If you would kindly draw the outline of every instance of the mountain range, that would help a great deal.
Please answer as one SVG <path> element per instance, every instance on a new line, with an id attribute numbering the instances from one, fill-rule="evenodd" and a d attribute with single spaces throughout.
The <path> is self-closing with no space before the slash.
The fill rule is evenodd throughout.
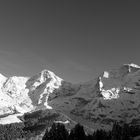
<path id="1" fill-rule="evenodd" d="M 95 129 L 102 128 L 109 129 L 115 121 L 122 123 L 125 122 L 131 124 L 140 124 L 140 66 L 133 64 L 125 64 L 117 68 L 109 71 L 105 71 L 96 78 L 86 82 L 75 84 L 68 82 L 62 79 L 49 70 L 44 70 L 37 74 L 31 77 L 25 77 L 13 76 L 8 78 L 0 74 L 0 124 L 6 124 L 18 122 L 23 122 L 18 116 L 22 116 L 26 113 L 30 113 L 35 112 L 39 110 L 54 110 L 64 115 L 68 120 L 64 121 L 60 120 L 59 122 L 65 123 L 69 123 L 71 121 L 78 122 L 82 124 L 86 127 L 91 129 Z"/>

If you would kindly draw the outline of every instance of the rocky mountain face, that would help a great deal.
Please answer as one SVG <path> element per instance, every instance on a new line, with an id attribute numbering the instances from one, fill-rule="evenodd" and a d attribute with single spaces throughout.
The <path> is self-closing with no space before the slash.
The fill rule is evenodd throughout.
<path id="1" fill-rule="evenodd" d="M 7 78 L 2 75 L 0 77 L 0 115 L 9 114 L 11 114 L 15 112 L 23 113 L 28 112 L 35 110 L 39 107 L 43 108 L 44 107 L 45 107 L 49 109 L 52 107 L 48 106 L 47 101 L 49 94 L 53 92 L 53 90 L 58 88 L 62 85 L 61 84 L 62 79 L 56 76 L 53 72 L 45 70 L 43 70 L 43 71 L 36 75 L 30 78 L 28 77 L 19 77 L 15 76 L 8 78 Z"/>
<path id="2" fill-rule="evenodd" d="M 110 128 L 110 127 L 114 121 L 125 122 L 133 124 L 137 124 L 140 123 L 140 67 L 134 64 L 125 64 L 118 68 L 110 71 L 104 71 L 100 76 L 93 80 L 80 84 L 73 84 L 65 81 L 57 76 L 53 72 L 46 70 L 44 70 L 38 74 L 30 78 L 28 77 L 18 77 L 14 76 L 9 78 L 7 78 L 0 74 L 0 115 L 22 114 L 29 112 L 35 111 L 41 109 L 45 109 L 54 110 L 62 113 L 74 121 L 79 122 L 86 126 L 90 128 Z M 2 123 L 1 119 L 0 123 Z"/>

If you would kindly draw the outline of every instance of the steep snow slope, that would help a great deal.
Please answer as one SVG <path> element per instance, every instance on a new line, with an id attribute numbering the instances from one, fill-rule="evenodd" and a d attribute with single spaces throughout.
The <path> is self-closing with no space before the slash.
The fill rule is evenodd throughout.
<path id="1" fill-rule="evenodd" d="M 47 101 L 49 94 L 53 92 L 54 89 L 59 88 L 59 87 L 61 84 L 62 79 L 58 77 L 52 72 L 47 70 L 43 70 L 43 71 L 36 75 L 30 78 L 26 77 L 20 77 L 14 76 L 9 78 L 3 77 L 5 76 L 0 75 L 0 115 L 16 113 L 15 112 L 23 113 L 31 111 L 37 109 L 40 105 L 42 109 L 44 107 L 48 108 L 52 108 L 51 107 L 47 105 Z"/>
<path id="2" fill-rule="evenodd" d="M 29 90 L 29 93 L 28 94 L 31 100 L 32 100 L 32 104 L 37 107 L 42 108 L 44 107 L 50 109 L 52 108 L 48 105 L 48 98 L 49 96 L 53 91 L 61 86 L 61 83 L 63 80 L 57 76 L 52 72 L 47 70 L 43 70 L 42 72 L 32 77 L 27 81 L 26 85 Z"/>

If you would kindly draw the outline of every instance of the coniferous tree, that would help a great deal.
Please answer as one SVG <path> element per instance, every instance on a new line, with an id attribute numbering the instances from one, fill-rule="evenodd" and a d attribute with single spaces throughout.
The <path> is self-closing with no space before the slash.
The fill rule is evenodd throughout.
<path id="1" fill-rule="evenodd" d="M 97 131 L 93 133 L 93 140 L 111 140 L 110 132 L 106 132 L 105 130 L 97 130 Z"/>
<path id="2" fill-rule="evenodd" d="M 47 140 L 47 138 L 49 134 L 49 132 L 47 128 L 45 132 L 45 133 L 42 139 L 43 140 Z"/>
<path id="3" fill-rule="evenodd" d="M 124 124 L 122 128 L 122 140 L 130 140 L 130 129 L 128 124 Z"/>
<path id="4" fill-rule="evenodd" d="M 86 140 L 86 137 L 85 132 L 83 126 L 82 126 L 79 124 L 77 124 L 71 131 L 69 136 L 69 140 Z"/>
<path id="5" fill-rule="evenodd" d="M 122 140 L 122 129 L 120 125 L 116 122 L 115 122 L 112 129 L 112 136 L 111 140 Z"/>
<path id="6" fill-rule="evenodd" d="M 59 123 L 54 123 L 51 128 L 49 132 L 47 130 L 43 138 L 43 140 L 67 140 L 68 138 L 68 133 L 64 125 Z"/>
<path id="7" fill-rule="evenodd" d="M 92 138 L 94 137 L 91 135 L 87 135 L 86 138 L 86 140 L 96 140 Z"/>

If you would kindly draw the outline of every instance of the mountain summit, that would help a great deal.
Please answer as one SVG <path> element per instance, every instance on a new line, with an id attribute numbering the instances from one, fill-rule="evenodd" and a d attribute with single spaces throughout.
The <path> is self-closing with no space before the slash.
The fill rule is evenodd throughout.
<path id="1" fill-rule="evenodd" d="M 19 77 L 15 76 L 8 78 L 7 78 L 2 75 L 0 75 L 0 115 L 3 115 L 8 113 L 12 114 L 15 110 L 18 112 L 23 113 L 31 111 L 35 109 L 40 105 L 38 104 L 42 104 L 42 106 L 46 106 L 47 108 L 50 106 L 47 106 L 47 99 L 50 93 L 52 93 L 54 89 L 59 88 L 59 87 L 61 84 L 62 79 L 57 76 L 52 72 L 47 70 L 43 70 L 43 71 L 36 75 L 30 78 L 28 77 Z"/>
<path id="2" fill-rule="evenodd" d="M 42 109 L 49 109 L 53 110 L 58 111 L 67 116 L 73 120 L 81 123 L 87 126 L 92 128 L 96 127 L 96 129 L 101 127 L 104 128 L 109 128 L 114 121 L 125 122 L 134 124 L 140 122 L 140 93 L 140 66 L 133 64 L 125 64 L 120 67 L 109 71 L 105 71 L 101 74 L 97 78 L 87 82 L 78 84 L 73 84 L 63 80 L 52 72 L 48 70 L 44 70 L 37 74 L 31 77 L 19 77 L 15 76 L 8 78 L 0 74 L 0 115 L 6 115 L 19 114 L 21 115 L 27 112 L 31 112 Z M 4 124 L 6 123 L 1 118 L 0 123 Z M 17 122 L 12 120 L 9 123 Z"/>

